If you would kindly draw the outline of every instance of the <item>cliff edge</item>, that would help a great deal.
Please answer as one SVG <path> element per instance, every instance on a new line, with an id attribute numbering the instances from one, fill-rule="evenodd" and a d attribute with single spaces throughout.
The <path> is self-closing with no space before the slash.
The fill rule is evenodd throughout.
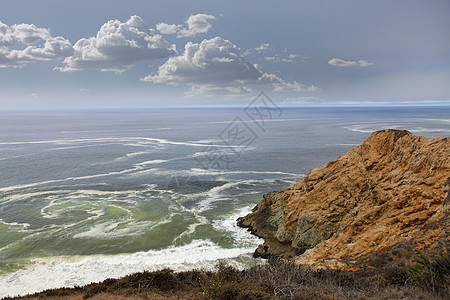
<path id="1" fill-rule="evenodd" d="M 368 139 L 336 160 L 316 169 L 312 169 L 304 179 L 292 185 L 285 190 L 268 193 L 249 215 L 238 219 L 238 225 L 265 239 L 255 252 L 255 256 L 268 257 L 274 255 L 293 259 L 297 263 L 309 265 L 316 268 L 325 267 L 348 269 L 357 269 L 372 262 L 377 258 L 383 257 L 387 262 L 401 259 L 416 251 L 448 252 L 450 231 L 449 216 L 450 200 L 449 196 L 450 182 L 450 169 L 449 162 L 450 142 L 448 138 L 436 138 L 431 140 L 421 136 L 417 136 L 407 131 L 389 129 L 372 133 Z"/>

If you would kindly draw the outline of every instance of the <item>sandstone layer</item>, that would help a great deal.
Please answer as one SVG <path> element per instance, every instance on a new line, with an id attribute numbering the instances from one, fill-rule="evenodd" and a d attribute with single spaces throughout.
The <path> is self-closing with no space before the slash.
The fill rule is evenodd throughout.
<path id="1" fill-rule="evenodd" d="M 264 238 L 265 242 L 255 252 L 256 256 L 268 257 L 272 255 L 291 258 L 297 262 L 315 267 L 353 268 L 375 253 L 380 253 L 403 246 L 413 251 L 419 249 L 426 251 L 434 249 L 439 252 L 448 251 L 450 231 L 449 216 L 450 200 L 449 196 L 450 178 L 449 154 L 450 142 L 448 138 L 428 139 L 403 130 L 385 130 L 372 133 L 367 140 L 336 160 L 316 169 L 312 169 L 304 179 L 292 185 L 283 191 L 276 191 L 265 195 L 260 203 L 254 208 L 252 213 L 238 220 L 238 225 L 249 229 L 256 235 Z M 403 251 L 390 251 L 399 256 Z"/>

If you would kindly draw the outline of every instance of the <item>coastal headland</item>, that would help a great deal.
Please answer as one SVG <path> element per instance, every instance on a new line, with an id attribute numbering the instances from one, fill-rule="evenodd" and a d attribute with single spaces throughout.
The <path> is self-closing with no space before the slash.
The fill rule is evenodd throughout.
<path id="1" fill-rule="evenodd" d="M 254 256 L 268 258 L 268 262 L 246 270 L 238 270 L 219 261 L 215 271 L 197 270 L 177 273 L 167 269 L 162 271 L 137 273 L 118 279 L 111 279 L 81 287 L 55 289 L 22 297 L 30 299 L 314 299 L 444 299 L 450 292 L 449 219 L 450 197 L 449 138 L 428 139 L 403 130 L 388 130 L 373 132 L 367 140 L 334 161 L 310 171 L 305 178 L 284 190 L 271 192 L 265 195 L 249 215 L 238 218 L 238 225 L 265 239 L 264 243 L 255 250 Z"/>
<path id="2" fill-rule="evenodd" d="M 282 191 L 276 191 L 266 194 L 261 202 L 254 208 L 252 213 L 238 220 L 238 224 L 266 240 L 255 252 L 255 256 L 269 257 L 278 256 L 291 259 L 299 264 L 308 265 L 314 268 L 326 268 L 356 270 L 379 264 L 387 265 L 400 261 L 406 262 L 417 251 L 444 254 L 448 253 L 449 245 L 450 172 L 449 157 L 450 142 L 448 138 L 427 139 L 404 130 L 388 130 L 373 132 L 368 139 L 339 158 L 318 168 L 311 170 L 305 178 Z M 384 263 L 379 257 L 386 257 Z"/>

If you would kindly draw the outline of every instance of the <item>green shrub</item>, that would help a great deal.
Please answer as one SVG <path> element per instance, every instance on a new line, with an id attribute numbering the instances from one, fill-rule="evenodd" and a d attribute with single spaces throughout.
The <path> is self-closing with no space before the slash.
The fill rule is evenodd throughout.
<path id="1" fill-rule="evenodd" d="M 434 292 L 441 292 L 446 291 L 450 292 L 449 288 L 450 270 L 450 255 L 447 254 L 446 256 L 434 258 L 430 258 L 426 256 L 417 250 L 417 254 L 414 258 L 415 263 L 407 267 L 409 277 L 409 281 L 412 285 L 416 285 Z"/>

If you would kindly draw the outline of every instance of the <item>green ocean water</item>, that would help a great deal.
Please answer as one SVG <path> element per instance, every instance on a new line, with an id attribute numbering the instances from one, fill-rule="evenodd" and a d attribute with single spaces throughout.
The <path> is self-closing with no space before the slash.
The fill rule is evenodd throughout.
<path id="1" fill-rule="evenodd" d="M 235 225 L 236 218 L 247 214 L 266 192 L 285 188 L 304 177 L 310 169 L 335 159 L 366 139 L 372 131 L 388 128 L 406 129 L 429 138 L 449 135 L 449 108 L 439 108 L 330 108 L 286 109 L 265 119 L 254 119 L 242 109 L 182 109 L 124 111 L 18 112 L 0 113 L 0 292 L 0 296 L 23 294 L 55 287 L 80 285 L 145 270 L 155 270 L 167 267 L 177 270 L 197 268 L 211 268 L 221 259 L 240 268 L 248 267 L 262 262 L 251 257 L 261 240 Z"/>

